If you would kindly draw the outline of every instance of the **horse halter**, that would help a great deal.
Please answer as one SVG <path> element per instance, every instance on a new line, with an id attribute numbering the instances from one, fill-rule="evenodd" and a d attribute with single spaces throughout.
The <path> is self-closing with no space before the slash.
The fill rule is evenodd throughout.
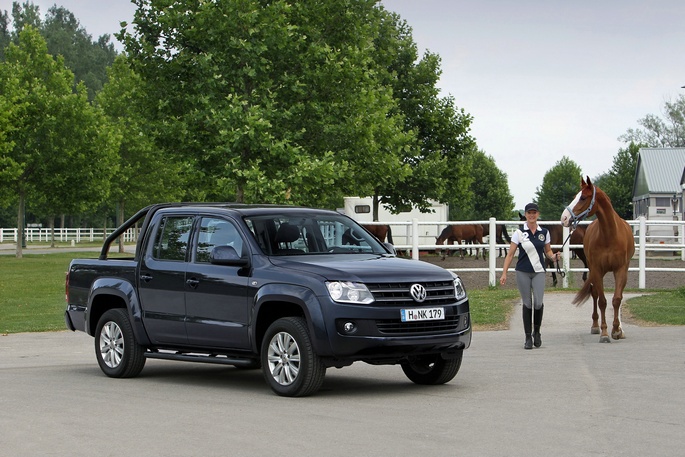
<path id="1" fill-rule="evenodd" d="M 571 216 L 570 219 L 570 223 L 572 230 L 575 230 L 579 222 L 583 220 L 592 210 L 596 200 L 596 186 L 593 185 L 593 192 L 591 201 L 589 206 L 585 210 L 578 214 L 579 215 L 574 214 L 573 210 L 570 206 L 566 206 L 566 210 L 568 210 Z"/>

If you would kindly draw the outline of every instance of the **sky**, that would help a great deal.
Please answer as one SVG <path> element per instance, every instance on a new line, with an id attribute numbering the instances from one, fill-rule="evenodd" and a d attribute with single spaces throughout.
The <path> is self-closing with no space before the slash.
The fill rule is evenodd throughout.
<path id="1" fill-rule="evenodd" d="M 399 14 L 411 27 L 421 56 L 426 50 L 441 56 L 442 75 L 438 84 L 442 96 L 452 96 L 456 106 L 472 116 L 471 133 L 481 150 L 493 158 L 498 168 L 507 174 L 509 186 L 517 210 L 534 199 L 546 173 L 564 157 L 568 157 L 579 166 L 583 174 L 592 178 L 609 171 L 619 149 L 627 146 L 617 139 L 630 128 L 639 128 L 638 121 L 650 113 L 661 117 L 665 103 L 685 94 L 685 61 L 683 57 L 685 1 L 679 0 L 381 0 L 384 7 Z M 54 0 L 32 2 L 40 7 L 42 17 L 55 2 L 71 11 L 94 39 L 105 33 L 112 34 L 120 29 L 120 21 L 131 21 L 136 7 L 127 0 Z M 12 9 L 4 0 L 0 9 Z M 111 37 L 118 49 L 122 46 Z"/>

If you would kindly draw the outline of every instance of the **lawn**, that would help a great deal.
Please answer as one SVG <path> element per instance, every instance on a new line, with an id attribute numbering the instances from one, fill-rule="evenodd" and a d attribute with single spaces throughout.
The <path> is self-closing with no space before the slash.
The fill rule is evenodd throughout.
<path id="1" fill-rule="evenodd" d="M 34 332 L 64 330 L 65 291 L 64 286 L 65 276 L 70 262 L 74 257 L 97 258 L 98 252 L 62 252 L 53 254 L 26 254 L 21 260 L 9 255 L 0 255 L 0 329 L 0 333 Z M 649 295 L 634 298 L 630 300 L 626 306 L 631 316 L 639 321 L 648 322 L 653 325 L 685 325 L 685 288 L 666 291 L 654 291 Z M 514 305 L 519 298 L 517 290 L 507 290 L 495 288 L 469 289 L 472 322 L 476 330 L 489 330 L 506 328 Z"/>

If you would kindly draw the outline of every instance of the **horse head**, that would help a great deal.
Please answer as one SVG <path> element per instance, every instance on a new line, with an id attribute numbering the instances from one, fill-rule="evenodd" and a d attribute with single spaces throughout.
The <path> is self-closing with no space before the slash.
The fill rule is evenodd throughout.
<path id="1" fill-rule="evenodd" d="M 561 216 L 561 222 L 563 226 L 568 227 L 572 225 L 574 229 L 579 222 L 587 217 L 595 214 L 597 209 L 595 205 L 597 188 L 593 184 L 588 175 L 586 180 L 581 179 L 581 189 L 569 205 L 567 205 Z"/>

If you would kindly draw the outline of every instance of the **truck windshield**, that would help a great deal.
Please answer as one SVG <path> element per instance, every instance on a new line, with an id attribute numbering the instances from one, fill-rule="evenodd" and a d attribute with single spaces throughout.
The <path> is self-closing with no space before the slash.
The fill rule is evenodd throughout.
<path id="1" fill-rule="evenodd" d="M 388 254 L 389 252 L 382 243 L 351 219 L 344 216 L 328 215 L 315 215 L 295 216 L 291 214 L 280 214 L 276 215 L 246 217 L 245 221 L 263 252 L 268 255 L 299 255 L 341 253 L 347 254 L 360 253 Z"/>

